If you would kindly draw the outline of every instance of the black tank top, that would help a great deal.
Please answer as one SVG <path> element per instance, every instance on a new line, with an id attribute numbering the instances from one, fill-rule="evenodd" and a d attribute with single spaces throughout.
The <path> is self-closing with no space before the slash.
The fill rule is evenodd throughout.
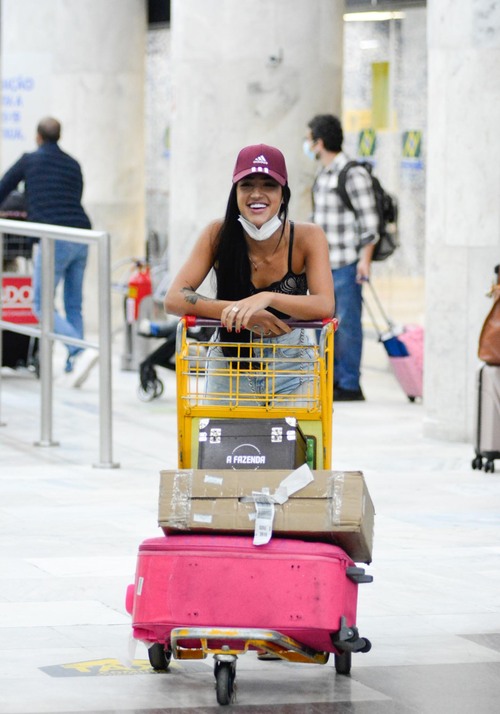
<path id="1" fill-rule="evenodd" d="M 260 292 L 267 291 L 292 295 L 306 295 L 308 290 L 306 273 L 294 273 L 292 269 L 292 256 L 294 237 L 294 223 L 290 220 L 290 230 L 288 260 L 288 269 L 286 274 L 279 280 L 272 283 L 268 287 L 256 288 L 251 282 L 251 294 L 256 294 Z M 266 308 L 281 319 L 287 319 L 289 316 L 272 308 Z"/>
<path id="2" fill-rule="evenodd" d="M 256 294 L 263 291 L 268 291 L 285 294 L 296 295 L 306 295 L 308 291 L 306 273 L 295 274 L 292 269 L 292 255 L 294 235 L 294 223 L 290 220 L 290 230 L 288 260 L 288 270 L 281 280 L 274 282 L 267 287 L 257 288 L 250 282 L 250 294 Z M 223 328 L 219 327 L 217 330 L 217 341 L 223 342 L 249 342 L 251 333 L 249 330 L 244 330 L 237 335 L 230 334 Z M 222 346 L 224 355 L 230 359 L 236 356 L 237 347 Z M 239 369 L 259 369 L 258 363 L 252 362 L 249 363 L 239 362 Z M 268 306 L 267 310 L 283 320 L 289 319 L 290 316 Z M 240 358 L 249 353 L 249 347 L 241 348 Z M 236 362 L 232 362 L 234 368 L 236 369 Z"/>

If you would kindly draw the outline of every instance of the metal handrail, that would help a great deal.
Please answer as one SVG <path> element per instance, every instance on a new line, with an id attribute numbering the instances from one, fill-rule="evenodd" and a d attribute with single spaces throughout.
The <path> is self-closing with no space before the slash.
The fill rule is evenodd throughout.
<path id="1" fill-rule="evenodd" d="M 2 333 L 3 329 L 40 338 L 41 421 L 40 426 L 40 440 L 35 444 L 41 446 L 57 446 L 52 437 L 52 426 L 53 366 L 52 362 L 53 342 L 58 341 L 85 348 L 90 347 L 97 349 L 99 353 L 99 437 L 100 441 L 99 460 L 94 466 L 101 468 L 115 468 L 120 466 L 112 460 L 112 380 L 111 357 L 111 300 L 110 237 L 108 233 L 101 231 L 73 228 L 0 218 L 0 234 L 10 234 L 34 237 L 41 240 L 42 269 L 43 281 L 42 286 L 40 327 L 30 327 L 2 320 L 2 298 L 0 298 L 0 355 L 2 347 Z M 99 317 L 98 344 L 54 333 L 54 243 L 57 239 L 77 243 L 96 244 L 98 251 L 98 283 Z M 3 241 L 0 241 L 0 285 L 3 285 Z M 0 398 L 1 396 L 1 368 L 0 370 Z"/>

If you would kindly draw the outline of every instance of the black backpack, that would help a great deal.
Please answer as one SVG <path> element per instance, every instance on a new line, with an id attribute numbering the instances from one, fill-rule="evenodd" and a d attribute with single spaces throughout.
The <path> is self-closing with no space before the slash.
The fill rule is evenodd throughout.
<path id="1" fill-rule="evenodd" d="M 377 210 L 379 218 L 379 240 L 375 246 L 372 257 L 372 261 L 383 261 L 393 254 L 399 244 L 397 227 L 398 213 L 398 206 L 397 199 L 386 192 L 379 181 L 372 173 L 372 165 L 367 161 L 349 161 L 339 173 L 337 191 L 345 206 L 356 214 L 345 187 L 347 173 L 353 166 L 362 166 L 370 175 L 375 196 Z"/>

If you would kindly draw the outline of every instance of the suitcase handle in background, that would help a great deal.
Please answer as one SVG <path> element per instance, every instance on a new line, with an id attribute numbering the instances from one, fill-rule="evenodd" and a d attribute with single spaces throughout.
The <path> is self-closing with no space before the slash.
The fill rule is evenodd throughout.
<path id="1" fill-rule="evenodd" d="M 336 318 L 328 318 L 323 320 L 310 320 L 306 321 L 292 320 L 283 320 L 286 324 L 293 328 L 306 328 L 319 329 L 332 322 L 334 331 L 337 329 L 338 321 Z M 219 319 L 199 317 L 200 316 L 186 315 L 181 318 L 185 323 L 187 327 L 203 326 L 204 327 L 220 327 L 221 323 Z"/>
<path id="2" fill-rule="evenodd" d="M 395 326 L 391 319 L 387 315 L 371 281 L 369 279 L 365 281 L 370 287 L 371 293 L 379 311 L 379 312 L 387 327 L 387 332 L 392 332 Z M 369 303 L 362 297 L 363 306 L 367 309 L 379 340 L 379 342 L 382 338 L 383 334 L 379 327 L 373 311 L 370 307 Z"/>

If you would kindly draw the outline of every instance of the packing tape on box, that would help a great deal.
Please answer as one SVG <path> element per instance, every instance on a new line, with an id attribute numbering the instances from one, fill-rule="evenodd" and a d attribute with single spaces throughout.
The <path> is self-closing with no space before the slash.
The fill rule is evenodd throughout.
<path id="1" fill-rule="evenodd" d="M 188 525 L 191 511 L 192 487 L 193 479 L 192 480 L 193 471 L 187 470 L 178 470 L 175 474 L 173 478 L 172 496 L 170 500 L 171 504 L 171 513 L 169 519 L 171 525 L 181 529 L 188 529 Z"/>
<path id="2" fill-rule="evenodd" d="M 303 488 L 314 479 L 312 472 L 307 464 L 303 464 L 287 476 L 274 491 L 272 495 L 269 489 L 264 489 L 259 492 L 252 492 L 251 496 L 240 498 L 241 502 L 254 502 L 256 510 L 254 536 L 253 545 L 263 545 L 269 542 L 272 536 L 272 529 L 276 504 L 282 505 L 287 501 L 290 496 Z"/>
<path id="3" fill-rule="evenodd" d="M 344 477 L 344 472 L 337 472 L 331 475 L 328 485 L 328 493 L 331 510 L 330 513 L 330 520 L 333 525 L 341 525 L 341 518 L 343 503 L 345 478 Z"/>

